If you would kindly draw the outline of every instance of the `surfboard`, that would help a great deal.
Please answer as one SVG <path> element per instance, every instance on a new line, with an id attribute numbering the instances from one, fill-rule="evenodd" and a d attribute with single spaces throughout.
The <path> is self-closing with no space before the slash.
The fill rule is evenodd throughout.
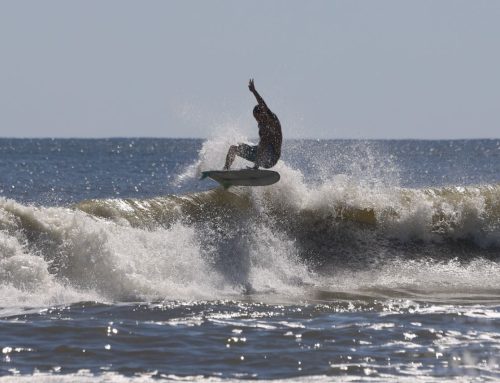
<path id="1" fill-rule="evenodd" d="M 214 170 L 202 172 L 202 176 L 201 179 L 210 178 L 220 183 L 225 188 L 232 186 L 265 186 L 273 184 L 280 180 L 280 174 L 274 171 L 259 169 L 240 169 L 238 170 Z"/>

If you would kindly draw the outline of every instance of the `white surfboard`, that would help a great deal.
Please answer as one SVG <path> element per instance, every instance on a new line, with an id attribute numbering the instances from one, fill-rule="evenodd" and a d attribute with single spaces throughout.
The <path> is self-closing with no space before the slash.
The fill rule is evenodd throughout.
<path id="1" fill-rule="evenodd" d="M 280 177 L 279 173 L 270 170 L 252 169 L 242 169 L 238 170 L 215 170 L 202 172 L 202 176 L 201 179 L 208 177 L 220 183 L 225 188 L 232 186 L 264 186 L 273 184 L 279 181 Z"/>

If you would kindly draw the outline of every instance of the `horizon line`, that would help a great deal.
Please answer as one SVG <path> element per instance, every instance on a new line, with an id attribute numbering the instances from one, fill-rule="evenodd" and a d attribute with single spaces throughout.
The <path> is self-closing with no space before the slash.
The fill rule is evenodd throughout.
<path id="1" fill-rule="evenodd" d="M 6 139 L 21 140 L 25 139 L 52 140 L 96 140 L 119 139 L 157 139 L 161 140 L 165 139 L 178 140 L 208 140 L 212 137 L 176 137 L 154 136 L 115 136 L 95 137 L 65 136 L 23 136 L 19 137 L 11 136 L 0 136 L 0 139 Z M 486 137 L 452 138 L 358 138 L 349 138 L 343 137 L 331 138 L 297 137 L 292 137 L 288 138 L 284 138 L 284 141 L 291 140 L 325 141 L 329 140 L 374 141 L 464 141 L 469 140 L 471 141 L 476 140 L 500 140 L 500 137 Z M 256 137 L 250 137 L 250 139 L 259 139 Z"/>

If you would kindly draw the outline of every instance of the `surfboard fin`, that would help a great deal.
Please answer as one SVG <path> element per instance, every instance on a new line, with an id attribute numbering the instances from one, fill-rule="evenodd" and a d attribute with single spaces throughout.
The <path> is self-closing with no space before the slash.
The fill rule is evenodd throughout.
<path id="1" fill-rule="evenodd" d="M 201 173 L 201 177 L 200 180 L 202 180 L 206 178 L 207 176 L 208 178 L 208 171 L 205 171 Z"/>

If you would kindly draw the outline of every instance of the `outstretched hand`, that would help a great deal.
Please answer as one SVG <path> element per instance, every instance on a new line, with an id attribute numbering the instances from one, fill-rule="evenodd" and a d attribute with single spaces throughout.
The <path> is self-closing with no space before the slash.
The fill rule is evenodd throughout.
<path id="1" fill-rule="evenodd" d="M 249 90 L 253 93 L 255 92 L 254 80 L 252 79 L 249 80 L 249 84 L 248 86 Z"/>

